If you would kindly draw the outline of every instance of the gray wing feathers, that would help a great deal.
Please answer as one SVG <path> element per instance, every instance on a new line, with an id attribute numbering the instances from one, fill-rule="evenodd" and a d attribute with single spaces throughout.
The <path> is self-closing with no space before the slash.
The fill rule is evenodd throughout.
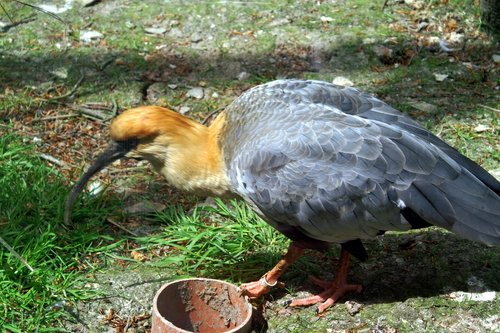
<path id="1" fill-rule="evenodd" d="M 411 120 L 394 109 L 373 97 L 351 88 L 342 88 L 321 82 L 284 80 L 254 88 L 235 101 L 227 110 L 228 122 L 225 137 L 230 137 L 231 145 L 222 143 L 233 183 L 242 197 L 256 205 L 272 224 L 285 224 L 295 227 L 311 238 L 332 242 L 337 242 L 374 236 L 381 230 L 405 230 L 411 227 L 400 218 L 400 210 L 407 206 L 429 223 L 446 228 L 464 237 L 492 244 L 500 244 L 500 198 L 494 192 L 500 185 L 487 172 Z"/>

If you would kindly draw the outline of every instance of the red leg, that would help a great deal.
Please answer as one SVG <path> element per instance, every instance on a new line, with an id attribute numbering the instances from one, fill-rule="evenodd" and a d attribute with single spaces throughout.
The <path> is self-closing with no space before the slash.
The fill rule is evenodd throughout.
<path id="1" fill-rule="evenodd" d="M 258 281 L 243 284 L 239 287 L 243 294 L 248 296 L 251 298 L 257 298 L 269 292 L 270 288 L 278 283 L 278 280 L 282 273 L 302 255 L 304 251 L 304 249 L 292 243 L 284 257 L 277 263 L 275 267 L 268 272 Z"/>
<path id="2" fill-rule="evenodd" d="M 319 286 L 325 290 L 320 294 L 302 299 L 297 299 L 293 300 L 288 303 L 289 306 L 305 306 L 320 303 L 317 312 L 321 313 L 336 302 L 347 293 L 352 292 L 362 292 L 362 286 L 357 284 L 347 284 L 347 277 L 349 266 L 349 259 L 350 255 L 346 250 L 342 249 L 341 252 L 339 264 L 334 281 L 325 281 L 312 277 L 310 278 L 311 282 Z"/>

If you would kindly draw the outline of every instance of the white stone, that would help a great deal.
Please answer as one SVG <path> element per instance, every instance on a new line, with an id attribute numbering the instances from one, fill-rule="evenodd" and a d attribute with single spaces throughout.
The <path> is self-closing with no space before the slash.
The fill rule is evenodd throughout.
<path id="1" fill-rule="evenodd" d="M 93 30 L 86 30 L 80 32 L 80 40 L 87 43 L 91 42 L 92 40 L 96 40 L 101 39 L 105 36 L 101 33 Z"/>
<path id="2" fill-rule="evenodd" d="M 447 77 L 448 79 L 448 75 L 447 74 L 443 74 L 433 73 L 434 76 L 436 81 L 441 82 L 443 82 Z"/>
<path id="3" fill-rule="evenodd" d="M 184 115 L 184 114 L 188 113 L 191 109 L 190 107 L 186 106 L 181 106 L 179 109 L 179 113 Z"/>
<path id="4" fill-rule="evenodd" d="M 239 81 L 243 81 L 247 80 L 250 76 L 250 74 L 244 71 L 243 71 L 239 73 L 238 78 Z"/>
<path id="5" fill-rule="evenodd" d="M 354 86 L 354 83 L 350 80 L 347 78 L 340 76 L 336 77 L 335 77 L 332 82 L 334 84 L 342 86 L 346 86 L 351 87 L 349 86 Z"/>
<path id="6" fill-rule="evenodd" d="M 160 35 L 164 34 L 167 30 L 166 28 L 160 27 L 146 27 L 144 30 L 146 33 L 154 35 Z"/>
<path id="7" fill-rule="evenodd" d="M 486 125 L 480 124 L 478 125 L 474 128 L 474 130 L 476 133 L 480 133 L 485 132 L 491 129 L 492 128 Z"/>
<path id="8" fill-rule="evenodd" d="M 192 97 L 193 98 L 200 99 L 204 97 L 204 92 L 203 88 L 199 87 L 195 87 L 191 89 L 186 93 L 187 98 L 188 97 Z"/>
<path id="9" fill-rule="evenodd" d="M 495 300 L 496 296 L 496 292 L 494 291 L 490 291 L 479 293 L 473 293 L 457 291 L 458 292 L 453 292 L 449 294 L 449 297 L 453 300 L 458 302 L 471 301 L 479 301 L 477 302 L 491 301 Z"/>

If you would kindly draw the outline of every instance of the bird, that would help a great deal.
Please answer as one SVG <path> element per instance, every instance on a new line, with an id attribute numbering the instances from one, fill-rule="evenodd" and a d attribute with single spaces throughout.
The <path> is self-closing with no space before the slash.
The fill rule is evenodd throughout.
<path id="1" fill-rule="evenodd" d="M 351 87 L 340 86 L 316 80 L 282 79 L 258 85 L 245 91 L 225 108 L 210 125 L 206 126 L 168 109 L 156 106 L 142 106 L 127 110 L 117 116 L 110 124 L 111 143 L 74 185 L 66 201 L 64 221 L 71 224 L 71 211 L 78 195 L 92 176 L 114 161 L 124 157 L 149 161 L 155 171 L 164 176 L 166 182 L 180 190 L 198 195 L 241 199 L 271 226 L 291 240 L 288 250 L 278 263 L 258 280 L 241 284 L 241 293 L 251 298 L 261 297 L 277 285 L 283 272 L 309 249 L 324 251 L 336 244 L 341 245 L 340 257 L 334 280 L 326 281 L 315 278 L 310 279 L 324 290 L 319 294 L 289 301 L 287 306 L 305 306 L 319 304 L 316 311 L 322 313 L 349 292 L 362 292 L 362 285 L 347 283 L 351 255 L 363 262 L 368 256 L 362 240 L 374 238 L 388 231 L 404 231 L 434 226 L 446 229 L 464 238 L 491 246 L 500 245 L 500 183 L 489 173 L 403 113 L 370 94 Z"/>

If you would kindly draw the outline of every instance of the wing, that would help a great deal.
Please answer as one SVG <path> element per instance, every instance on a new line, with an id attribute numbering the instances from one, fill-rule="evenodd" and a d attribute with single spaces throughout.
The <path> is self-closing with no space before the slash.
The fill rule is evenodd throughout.
<path id="1" fill-rule="evenodd" d="M 319 85 L 294 81 L 292 94 L 287 87 L 265 91 L 266 96 L 259 95 L 256 102 L 247 105 L 259 108 L 262 118 L 252 114 L 249 119 L 244 112 L 240 113 L 239 119 L 237 146 L 230 154 L 231 179 L 241 196 L 256 206 L 272 225 L 286 234 L 297 235 L 328 242 L 341 242 L 354 239 L 372 237 L 385 230 L 407 230 L 412 226 L 399 215 L 408 210 L 419 219 L 451 230 L 467 238 L 494 244 L 499 242 L 500 228 L 499 224 L 500 208 L 498 196 L 454 158 L 449 156 L 446 145 L 414 123 L 380 101 L 351 89 L 346 90 L 330 85 Z"/>

